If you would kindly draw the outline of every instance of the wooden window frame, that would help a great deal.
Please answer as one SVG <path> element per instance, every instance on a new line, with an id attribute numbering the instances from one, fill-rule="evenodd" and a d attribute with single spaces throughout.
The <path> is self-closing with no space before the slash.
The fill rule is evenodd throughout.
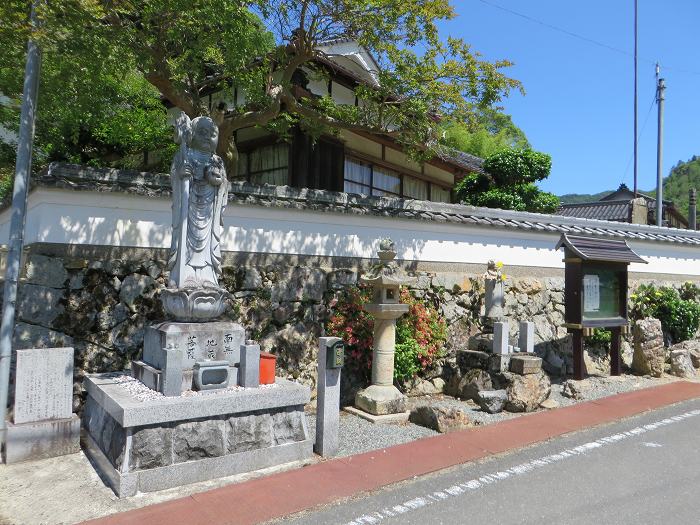
<path id="1" fill-rule="evenodd" d="M 370 166 L 370 186 L 347 179 L 343 176 L 343 182 L 349 182 L 368 188 L 370 197 L 375 189 L 399 198 L 408 199 L 421 200 L 404 194 L 404 176 L 409 176 L 428 183 L 428 201 L 432 202 L 432 189 L 433 185 L 440 187 L 451 195 L 452 191 L 442 182 L 418 172 L 398 166 L 385 160 L 370 156 L 346 147 L 345 154 L 345 160 L 354 160 Z M 384 190 L 380 188 L 375 188 L 374 183 L 374 165 L 396 172 L 399 176 L 400 184 L 400 194 Z"/>

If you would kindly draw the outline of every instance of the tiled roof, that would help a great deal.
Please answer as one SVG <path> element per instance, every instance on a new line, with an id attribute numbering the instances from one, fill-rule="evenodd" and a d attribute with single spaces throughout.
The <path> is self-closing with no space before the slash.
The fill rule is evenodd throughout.
<path id="1" fill-rule="evenodd" d="M 362 215 L 369 215 L 456 224 L 455 225 L 487 227 L 499 230 L 517 230 L 538 233 L 570 234 L 643 241 L 664 242 L 696 246 L 700 246 L 700 232 L 680 229 L 551 215 L 482 208 L 457 204 L 450 204 L 386 197 L 373 197 L 321 190 L 299 189 L 286 186 L 256 185 L 245 182 L 232 182 L 228 199 L 232 205 L 238 204 Z M 116 192 L 150 196 L 170 196 L 169 175 L 100 168 L 91 168 L 61 163 L 52 163 L 48 168 L 33 180 L 33 186 L 100 192 Z M 5 200 L 4 208 L 10 203 Z"/>
<path id="2" fill-rule="evenodd" d="M 630 202 L 626 200 L 624 201 L 602 201 L 589 203 L 567 204 L 561 206 L 557 214 L 570 217 L 575 217 L 600 220 L 623 222 L 628 222 L 630 218 Z"/>
<path id="3" fill-rule="evenodd" d="M 443 161 L 454 164 L 461 168 L 471 172 L 483 173 L 483 160 L 479 157 L 463 152 L 450 148 L 444 147 L 437 151 L 437 156 Z"/>

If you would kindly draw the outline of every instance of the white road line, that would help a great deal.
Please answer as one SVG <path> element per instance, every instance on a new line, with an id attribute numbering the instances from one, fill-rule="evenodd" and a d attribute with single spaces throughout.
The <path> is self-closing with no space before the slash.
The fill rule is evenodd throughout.
<path id="1" fill-rule="evenodd" d="M 387 518 L 393 517 L 413 511 L 429 505 L 442 502 L 448 499 L 458 497 L 478 490 L 484 486 L 496 483 L 514 476 L 520 476 L 544 466 L 578 456 L 608 445 L 655 430 L 661 427 L 680 422 L 688 418 L 700 415 L 700 408 L 688 412 L 605 437 L 547 456 L 514 466 L 506 470 L 489 474 L 409 500 L 397 505 L 357 517 L 344 525 L 375 525 Z M 645 446 L 662 446 L 655 443 L 644 443 Z"/>

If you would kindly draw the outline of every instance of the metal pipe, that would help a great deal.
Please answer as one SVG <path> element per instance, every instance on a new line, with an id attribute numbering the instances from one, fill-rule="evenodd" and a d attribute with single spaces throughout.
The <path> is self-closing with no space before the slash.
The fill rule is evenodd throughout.
<path id="1" fill-rule="evenodd" d="M 27 57 L 24 82 L 13 194 L 3 301 L 2 320 L 0 324 L 0 447 L 6 442 L 6 423 L 11 355 L 20 264 L 23 246 L 29 175 L 31 171 L 33 142 L 35 127 L 41 51 L 30 35 L 27 48 Z M 33 28 L 37 27 L 36 4 L 32 4 L 30 23 Z"/>

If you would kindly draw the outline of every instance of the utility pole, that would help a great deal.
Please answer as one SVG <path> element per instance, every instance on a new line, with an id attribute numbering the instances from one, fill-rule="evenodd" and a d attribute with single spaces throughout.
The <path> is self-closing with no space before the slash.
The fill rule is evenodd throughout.
<path id="1" fill-rule="evenodd" d="M 20 122 L 12 203 L 10 228 L 3 300 L 2 320 L 0 324 L 0 446 L 4 445 L 6 437 L 6 420 L 9 384 L 9 376 L 18 282 L 23 243 L 28 183 L 31 170 L 33 145 L 35 126 L 41 52 L 31 34 L 28 43 Z M 30 24 L 33 30 L 37 26 L 36 3 L 33 3 L 30 18 Z"/>
<path id="2" fill-rule="evenodd" d="M 656 226 L 663 226 L 663 176 L 662 172 L 663 150 L 663 118 L 665 94 L 665 82 L 663 78 L 659 78 L 660 69 L 658 62 L 656 65 L 657 91 L 658 119 L 657 140 L 657 184 L 656 207 Z"/>
<path id="3" fill-rule="evenodd" d="M 633 150 L 633 155 L 634 191 L 634 197 L 638 198 L 638 135 L 637 131 L 638 121 L 638 91 L 637 93 L 638 78 L 638 0 L 634 0 L 634 101 Z"/>

